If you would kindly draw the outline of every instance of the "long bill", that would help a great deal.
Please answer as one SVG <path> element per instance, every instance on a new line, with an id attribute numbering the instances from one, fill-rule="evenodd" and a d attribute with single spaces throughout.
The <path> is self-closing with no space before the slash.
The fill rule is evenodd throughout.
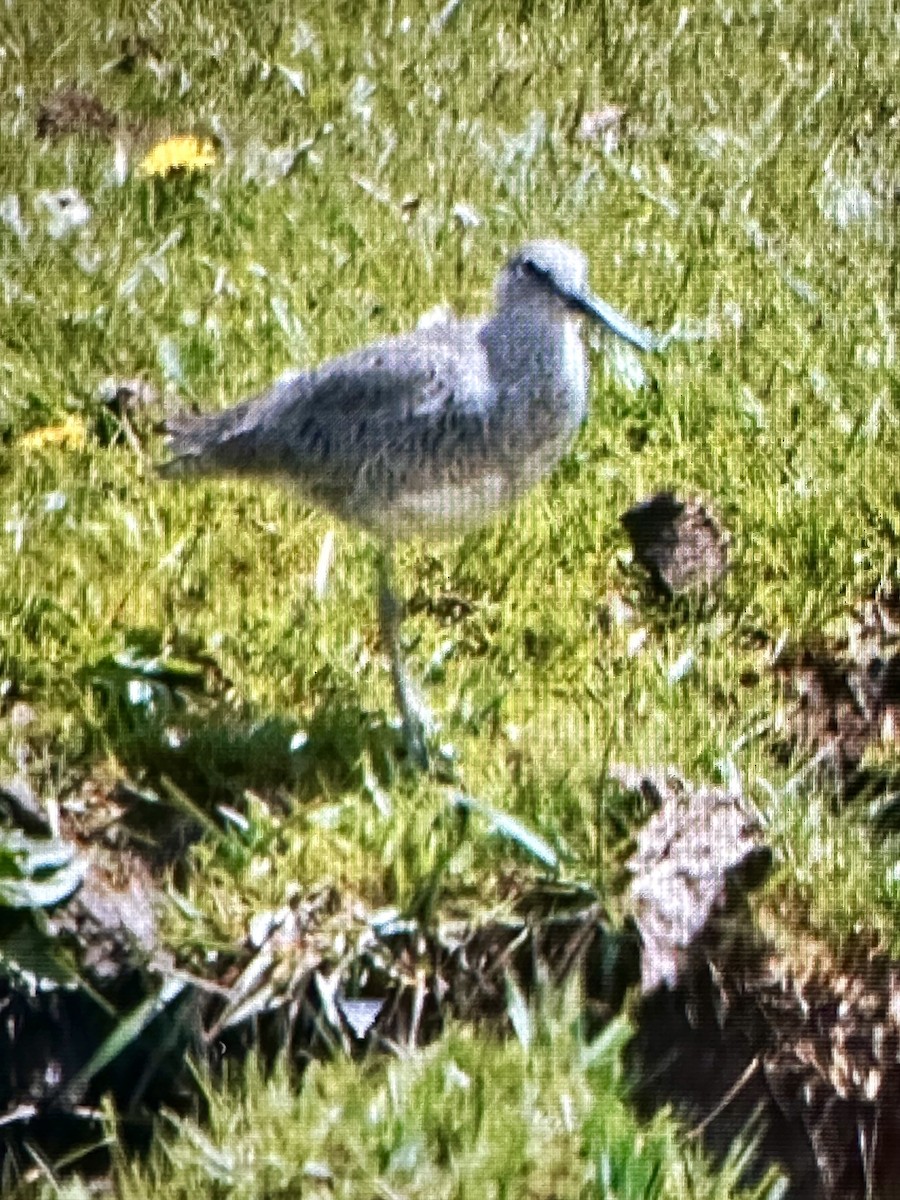
<path id="1" fill-rule="evenodd" d="M 660 347 L 660 339 L 651 331 L 635 323 L 593 293 L 565 292 L 565 299 L 576 309 L 604 326 L 613 333 L 643 351 L 650 351 Z"/>

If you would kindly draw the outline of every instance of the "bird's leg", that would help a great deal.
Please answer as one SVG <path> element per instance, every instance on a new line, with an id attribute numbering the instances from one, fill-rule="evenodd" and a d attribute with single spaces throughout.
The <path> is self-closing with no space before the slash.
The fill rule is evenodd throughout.
<path id="1" fill-rule="evenodd" d="M 382 640 L 389 652 L 394 691 L 402 722 L 405 748 L 410 761 L 423 770 L 427 770 L 429 765 L 426 743 L 426 730 L 432 723 L 430 712 L 409 679 L 402 651 L 400 636 L 402 617 L 402 607 L 393 586 L 392 575 L 392 549 L 386 545 L 378 553 L 378 588 L 379 616 Z"/>

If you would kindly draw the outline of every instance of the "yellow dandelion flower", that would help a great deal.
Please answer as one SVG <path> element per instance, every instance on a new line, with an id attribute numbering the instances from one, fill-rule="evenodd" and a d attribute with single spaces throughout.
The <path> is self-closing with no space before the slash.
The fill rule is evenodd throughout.
<path id="1" fill-rule="evenodd" d="M 204 170 L 214 165 L 216 160 L 215 150 L 211 141 L 191 135 L 179 135 L 158 143 L 150 150 L 140 163 L 138 170 L 141 175 L 164 177 L 176 171 L 189 172 Z"/>
<path id="2" fill-rule="evenodd" d="M 20 446 L 32 450 L 40 450 L 56 446 L 72 449 L 82 449 L 86 443 L 86 431 L 82 422 L 73 416 L 69 416 L 61 425 L 38 428 L 30 431 L 21 437 Z"/>

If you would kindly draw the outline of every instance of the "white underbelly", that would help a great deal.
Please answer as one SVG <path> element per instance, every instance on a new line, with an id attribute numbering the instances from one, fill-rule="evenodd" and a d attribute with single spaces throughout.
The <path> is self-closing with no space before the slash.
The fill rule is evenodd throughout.
<path id="1" fill-rule="evenodd" d="M 456 536 L 486 523 L 513 504 L 516 499 L 539 483 L 554 467 L 568 448 L 574 432 L 568 430 L 552 442 L 544 443 L 539 450 L 524 455 L 506 470 L 498 468 L 476 473 L 465 483 L 438 483 L 431 487 L 421 487 L 401 493 L 388 503 L 374 502 L 359 509 L 354 518 L 375 532 L 395 538 L 411 537 L 418 534 L 436 538 Z"/>

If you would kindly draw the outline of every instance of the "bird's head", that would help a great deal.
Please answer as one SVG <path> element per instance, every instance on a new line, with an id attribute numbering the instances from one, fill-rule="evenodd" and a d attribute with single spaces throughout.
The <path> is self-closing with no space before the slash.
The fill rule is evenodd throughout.
<path id="1" fill-rule="evenodd" d="M 512 255 L 499 276 L 496 290 L 498 309 L 542 308 L 552 320 L 574 315 L 589 317 L 620 337 L 643 350 L 653 349 L 657 340 L 651 332 L 635 324 L 591 292 L 587 284 L 588 270 L 587 258 L 578 247 L 553 239 L 528 242 Z"/>

